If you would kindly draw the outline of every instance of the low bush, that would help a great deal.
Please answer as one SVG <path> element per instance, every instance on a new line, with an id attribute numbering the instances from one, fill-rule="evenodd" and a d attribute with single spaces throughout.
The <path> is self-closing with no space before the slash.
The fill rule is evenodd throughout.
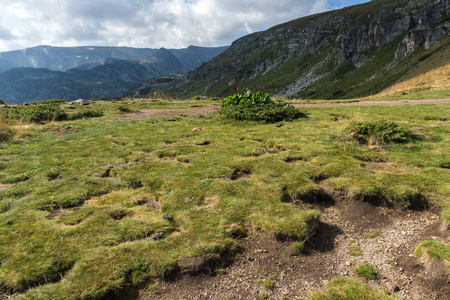
<path id="1" fill-rule="evenodd" d="M 19 107 L 14 109 L 10 109 L 6 112 L 6 116 L 10 119 L 20 120 L 27 123 L 43 123 L 53 121 L 58 121 L 73 120 L 85 118 L 89 118 L 100 117 L 104 115 L 102 111 L 91 110 L 87 110 L 70 114 L 66 113 L 64 110 L 54 105 L 43 104 L 45 105 L 34 105 L 27 107 Z"/>
<path id="2" fill-rule="evenodd" d="M 89 110 L 85 110 L 87 111 L 77 112 L 72 114 L 68 114 L 68 120 L 74 120 L 86 118 L 91 118 L 100 117 L 104 115 L 105 114 L 101 111 Z"/>
<path id="3" fill-rule="evenodd" d="M 354 137 L 359 141 L 365 143 L 379 144 L 394 143 L 406 143 L 412 141 L 414 138 L 414 134 L 410 130 L 406 129 L 394 122 L 390 122 L 383 120 L 379 121 L 373 122 L 355 122 L 351 123 L 347 130 L 354 133 Z"/>
<path id="4" fill-rule="evenodd" d="M 272 123 L 282 121 L 288 121 L 304 117 L 306 117 L 306 115 L 291 105 L 282 102 L 276 103 L 262 103 L 254 104 L 250 102 L 246 102 L 240 105 L 224 106 L 218 112 L 226 119 L 241 121 L 247 120 L 248 121 L 263 121 L 267 123 Z"/>
<path id="5" fill-rule="evenodd" d="M 38 102 L 33 102 L 30 104 L 35 105 L 48 105 L 59 106 L 63 104 L 67 104 L 67 101 L 63 99 L 48 99 L 50 100 L 46 100 Z"/>
<path id="6" fill-rule="evenodd" d="M 121 113 L 129 113 L 134 112 L 133 110 L 125 106 L 119 106 L 118 109 L 120 112 Z"/>
<path id="7" fill-rule="evenodd" d="M 11 111 L 10 117 L 12 117 L 16 119 L 20 119 L 25 122 L 36 123 L 41 123 L 53 121 L 58 121 L 67 120 L 68 117 L 66 112 L 62 109 L 51 105 L 36 105 L 34 106 L 17 108 Z"/>

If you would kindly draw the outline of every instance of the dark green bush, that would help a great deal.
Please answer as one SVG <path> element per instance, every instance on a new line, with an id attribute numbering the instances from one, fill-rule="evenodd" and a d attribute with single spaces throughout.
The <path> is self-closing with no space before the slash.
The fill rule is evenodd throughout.
<path id="1" fill-rule="evenodd" d="M 21 119 L 26 122 L 36 123 L 40 123 L 54 121 L 58 121 L 67 120 L 68 117 L 66 112 L 62 109 L 51 105 L 36 105 L 34 106 L 18 108 L 12 111 L 12 117 L 16 119 Z"/>
<path id="2" fill-rule="evenodd" d="M 378 142 L 383 144 L 388 143 L 406 143 L 412 141 L 414 138 L 414 134 L 410 130 L 406 129 L 394 122 L 390 122 L 383 120 L 375 122 L 355 122 L 351 123 L 347 129 L 348 131 L 356 133 L 355 137 L 361 142 L 369 143 L 368 142 L 374 139 Z"/>
<path id="3" fill-rule="evenodd" d="M 273 102 L 270 98 L 269 94 L 262 91 L 259 91 L 253 94 L 251 90 L 246 90 L 245 94 L 241 95 L 237 93 L 231 96 L 230 96 L 222 101 L 221 107 L 240 105 L 247 103 L 253 104 L 266 104 L 273 103 Z"/>
<path id="4" fill-rule="evenodd" d="M 30 104 L 35 105 L 48 105 L 59 106 L 63 104 L 67 104 L 67 101 L 63 99 L 48 99 L 50 100 L 46 100 L 38 102 L 33 102 Z"/>
<path id="5" fill-rule="evenodd" d="M 240 105 L 233 105 L 221 107 L 219 113 L 226 119 L 242 121 L 246 120 L 251 121 L 263 121 L 267 123 L 272 123 L 282 121 L 287 121 L 296 119 L 306 117 L 306 115 L 291 105 L 282 102 L 276 103 L 265 103 L 253 104 L 250 102 L 246 102 Z"/>
<path id="6" fill-rule="evenodd" d="M 104 115 L 102 111 L 89 110 L 85 110 L 87 111 L 77 112 L 72 114 L 68 114 L 68 120 L 75 120 L 85 118 L 91 118 L 100 117 Z"/>
<path id="7" fill-rule="evenodd" d="M 133 110 L 125 106 L 119 106 L 118 109 L 121 113 L 129 113 L 133 112 Z"/>

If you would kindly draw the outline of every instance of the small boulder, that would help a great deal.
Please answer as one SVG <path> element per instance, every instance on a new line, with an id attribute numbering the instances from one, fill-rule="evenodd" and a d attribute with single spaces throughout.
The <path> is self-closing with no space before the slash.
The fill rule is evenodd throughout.
<path id="1" fill-rule="evenodd" d="M 163 232 L 158 233 L 154 234 L 151 238 L 154 240 L 158 240 L 162 239 L 165 235 L 165 233 Z"/>
<path id="2" fill-rule="evenodd" d="M 170 221 L 171 219 L 172 221 L 173 217 L 171 214 L 167 214 L 163 215 L 163 218 Z"/>

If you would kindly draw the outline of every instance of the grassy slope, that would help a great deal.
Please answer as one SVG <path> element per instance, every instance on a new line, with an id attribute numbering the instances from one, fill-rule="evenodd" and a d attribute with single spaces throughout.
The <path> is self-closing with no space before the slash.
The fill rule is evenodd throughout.
<path id="1" fill-rule="evenodd" d="M 292 204 L 281 201 L 288 194 L 293 198 L 314 197 L 321 191 L 317 180 L 338 190 L 347 190 L 350 197 L 359 198 L 372 197 L 409 204 L 417 199 L 424 199 L 437 206 L 450 207 L 450 180 L 448 155 L 450 124 L 442 119 L 450 114 L 450 104 L 400 107 L 370 107 L 308 108 L 309 119 L 286 123 L 281 126 L 250 123 L 224 123 L 214 116 L 194 119 L 184 116 L 122 121 L 109 119 L 111 115 L 117 113 L 117 103 L 99 103 L 90 108 L 105 109 L 106 116 L 98 119 L 56 123 L 31 127 L 22 139 L 0 145 L 4 156 L 0 156 L 0 183 L 19 181 L 14 186 L 0 191 L 0 234 L 2 238 L 0 249 L 0 282 L 3 289 L 19 291 L 27 299 L 71 299 L 100 296 L 129 284 L 137 286 L 152 279 L 169 276 L 179 259 L 209 253 L 221 254 L 235 247 L 233 225 L 243 221 L 244 227 L 259 227 L 283 240 L 302 241 L 308 234 L 308 221 L 320 215 L 317 211 L 300 209 Z M 406 147 L 393 145 L 380 152 L 372 151 L 340 135 L 351 121 L 385 119 L 388 114 L 390 122 L 395 120 L 423 137 Z M 177 103 L 132 103 L 131 108 L 181 106 L 212 103 Z M 385 162 L 385 166 L 374 173 L 362 167 L 362 161 Z M 153 241 L 151 235 L 164 231 L 165 238 Z M 299 158 L 294 164 L 285 161 L 288 156 Z M 161 218 L 166 213 L 174 215 L 171 221 Z M 107 165 L 123 164 L 109 170 Z M 194 127 L 202 127 L 203 131 L 193 132 Z M 62 180 L 50 180 L 59 174 Z"/>
<path id="2" fill-rule="evenodd" d="M 447 96 L 450 96 L 450 64 L 435 69 L 416 76 L 412 75 L 405 78 L 410 78 L 402 81 L 403 78 L 400 79 L 398 83 L 388 88 L 376 96 L 398 95 L 402 95 L 419 92 L 428 91 L 438 91 L 447 93 Z"/>

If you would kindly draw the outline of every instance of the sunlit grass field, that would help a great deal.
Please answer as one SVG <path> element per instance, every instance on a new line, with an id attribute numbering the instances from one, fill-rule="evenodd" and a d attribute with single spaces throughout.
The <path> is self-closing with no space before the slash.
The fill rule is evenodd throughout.
<path id="1" fill-rule="evenodd" d="M 71 110 L 95 109 L 104 111 L 104 117 L 17 127 L 21 133 L 14 138 L 0 143 L 0 292 L 13 293 L 21 299 L 76 299 L 100 297 L 128 286 L 140 288 L 159 278 L 168 278 L 177 268 L 177 261 L 183 258 L 213 253 L 219 257 L 233 251 L 248 228 L 259 228 L 282 241 L 288 241 L 297 249 L 311 234 L 310 224 L 321 216 L 319 210 L 301 208 L 289 200 L 320 199 L 325 186 L 346 193 L 348 198 L 357 201 L 368 199 L 415 209 L 431 206 L 441 208 L 448 219 L 450 204 L 450 104 L 397 106 L 302 108 L 308 117 L 274 124 L 225 121 L 217 113 L 156 117 L 137 120 L 116 118 L 122 115 L 117 107 L 124 106 L 136 111 L 143 108 L 173 108 L 220 104 L 215 100 L 169 101 L 127 101 L 98 102 Z M 412 131 L 418 137 L 407 144 L 392 144 L 372 146 L 358 143 L 346 129 L 353 122 L 390 120 Z M 367 168 L 368 164 L 376 164 L 378 168 Z M 325 299 L 316 294 L 312 299 Z"/>

